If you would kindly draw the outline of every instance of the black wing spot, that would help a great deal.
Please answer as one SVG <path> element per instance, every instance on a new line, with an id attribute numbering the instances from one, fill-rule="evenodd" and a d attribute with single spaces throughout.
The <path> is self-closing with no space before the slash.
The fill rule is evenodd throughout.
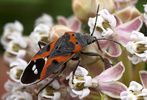
<path id="1" fill-rule="evenodd" d="M 57 66 L 58 62 L 57 60 L 53 60 L 52 62 L 55 66 L 56 64 Z"/>
<path id="2" fill-rule="evenodd" d="M 58 50 L 57 53 L 60 53 L 62 51 Z"/>
<path id="3" fill-rule="evenodd" d="M 58 50 L 58 46 L 54 49 Z"/>
<path id="4" fill-rule="evenodd" d="M 68 33 L 63 34 L 65 35 L 66 34 L 67 36 Z"/>
<path id="5" fill-rule="evenodd" d="M 64 63 L 62 62 L 58 62 L 58 61 L 54 59 L 51 63 L 47 68 L 47 72 L 45 76 L 46 77 L 54 72 L 58 69 L 60 68 L 60 66 Z"/>

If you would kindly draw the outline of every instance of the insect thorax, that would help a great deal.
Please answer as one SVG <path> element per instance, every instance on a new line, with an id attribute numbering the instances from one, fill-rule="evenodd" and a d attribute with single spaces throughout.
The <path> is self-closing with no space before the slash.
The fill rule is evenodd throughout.
<path id="1" fill-rule="evenodd" d="M 75 32 L 74 34 L 76 38 L 78 43 L 83 47 L 88 46 L 86 45 L 90 44 L 94 42 L 94 37 L 91 36 L 87 34 L 79 33 Z"/>

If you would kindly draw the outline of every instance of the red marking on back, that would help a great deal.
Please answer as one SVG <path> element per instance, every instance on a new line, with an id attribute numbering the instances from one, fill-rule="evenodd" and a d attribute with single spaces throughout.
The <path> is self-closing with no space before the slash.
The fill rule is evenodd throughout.
<path id="1" fill-rule="evenodd" d="M 50 51 L 51 52 L 55 45 L 57 41 L 60 37 L 58 38 L 51 43 L 50 46 L 50 50 L 45 52 L 41 55 L 35 55 L 31 60 L 31 61 L 41 58 L 43 58 L 49 55 Z M 76 32 L 70 31 L 64 33 L 73 34 Z M 75 39 L 71 39 L 74 40 L 71 42 L 75 43 Z"/>
<path id="2" fill-rule="evenodd" d="M 32 61 L 40 58 L 44 58 L 44 57 L 48 56 L 54 47 L 56 43 L 59 38 L 57 38 L 57 39 L 53 41 L 50 45 L 50 50 L 45 52 L 41 55 L 36 55 L 30 60 Z"/>
<path id="3" fill-rule="evenodd" d="M 69 42 L 71 42 L 77 46 L 75 48 L 73 51 L 74 53 L 75 51 L 75 53 L 80 51 L 82 48 L 82 46 L 81 45 L 77 45 L 76 44 L 77 40 L 75 36 L 71 35 L 70 34 L 70 38 Z"/>
<path id="4" fill-rule="evenodd" d="M 80 51 L 82 48 L 82 46 L 81 45 L 77 45 L 73 51 L 74 53 L 75 51 L 75 53 Z"/>
<path id="5" fill-rule="evenodd" d="M 70 38 L 69 42 L 71 42 L 75 44 L 76 46 L 74 50 L 73 49 L 73 53 L 74 51 L 75 53 L 80 51 L 82 48 L 82 46 L 80 45 L 76 45 L 77 40 L 75 36 L 71 35 L 70 34 Z"/>
<path id="6" fill-rule="evenodd" d="M 76 44 L 77 40 L 76 40 L 75 36 L 72 36 L 71 34 L 69 42 L 73 42 L 72 43 Z"/>
<path id="7" fill-rule="evenodd" d="M 53 60 L 57 60 L 59 63 L 62 62 L 64 63 L 71 58 L 74 54 L 67 56 L 60 56 L 52 58 L 49 58 L 44 67 L 41 73 L 40 80 L 43 80 L 46 76 L 48 66 L 52 63 Z"/>

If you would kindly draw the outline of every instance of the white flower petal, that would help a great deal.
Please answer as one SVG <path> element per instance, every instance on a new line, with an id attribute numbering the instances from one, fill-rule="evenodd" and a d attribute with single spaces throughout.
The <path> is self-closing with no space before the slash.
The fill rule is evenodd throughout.
<path id="1" fill-rule="evenodd" d="M 133 53 L 134 55 L 137 50 L 137 45 L 133 42 L 129 42 L 126 44 L 126 48 L 128 52 L 129 51 L 132 55 Z"/>
<path id="2" fill-rule="evenodd" d="M 14 80 L 15 82 L 20 82 L 20 76 L 22 75 L 20 73 L 23 72 L 24 69 L 24 67 L 20 67 L 20 66 L 14 67 L 10 69 L 10 73 L 9 73 L 11 79 Z M 20 76 L 18 76 L 20 74 Z M 21 72 L 20 72 L 21 71 Z"/>
<path id="3" fill-rule="evenodd" d="M 60 92 L 54 92 L 54 96 L 53 100 L 60 100 L 60 96 L 61 96 Z"/>
<path id="4" fill-rule="evenodd" d="M 133 94 L 128 94 L 127 96 L 127 100 L 137 100 L 138 97 Z"/>
<path id="5" fill-rule="evenodd" d="M 16 91 L 17 90 L 22 90 L 20 89 L 24 88 L 21 84 L 14 82 L 13 82 L 8 79 L 8 80 L 4 85 L 4 89 L 5 87 L 6 91 L 11 91 L 12 93 Z"/>
<path id="6" fill-rule="evenodd" d="M 24 67 L 24 69 L 27 65 L 27 62 L 25 60 L 18 58 L 15 60 L 15 62 L 10 63 L 10 67 L 17 66 Z"/>
<path id="7" fill-rule="evenodd" d="M 44 90 L 41 95 L 43 97 L 53 100 L 60 100 L 60 96 L 61 96 L 60 92 L 56 92 L 52 93 L 55 94 L 53 96 L 49 95 L 46 95 L 46 93 L 44 93 Z"/>
<path id="8" fill-rule="evenodd" d="M 8 36 L 8 39 L 11 39 L 14 43 L 19 44 L 22 48 L 26 48 L 27 44 L 26 40 L 17 32 L 13 33 L 13 34 Z"/>
<path id="9" fill-rule="evenodd" d="M 81 99 L 89 95 L 90 91 L 88 88 L 84 88 L 83 90 L 77 91 L 72 89 L 73 93 L 74 93 L 79 96 L 80 100 Z"/>
<path id="10" fill-rule="evenodd" d="M 132 31 L 131 36 L 130 34 L 130 38 L 136 41 L 141 40 L 144 38 L 144 34 L 140 32 L 136 31 Z"/>
<path id="11" fill-rule="evenodd" d="M 75 73 L 76 76 L 84 76 L 88 75 L 88 71 L 84 68 L 79 66 L 78 67 Z"/>
<path id="12" fill-rule="evenodd" d="M 66 80 L 70 79 L 72 76 L 72 71 L 66 78 Z"/>
<path id="13" fill-rule="evenodd" d="M 24 57 L 26 54 L 26 50 L 19 50 L 18 55 L 17 53 L 17 57 L 21 58 L 25 58 Z"/>
<path id="14" fill-rule="evenodd" d="M 144 10 L 147 14 L 147 4 L 143 5 L 144 6 Z"/>
<path id="15" fill-rule="evenodd" d="M 48 34 L 50 29 L 47 25 L 43 24 L 40 24 L 36 26 L 34 30 L 34 32 L 37 32 L 44 33 Z"/>
<path id="16" fill-rule="evenodd" d="M 11 63 L 15 62 L 17 57 L 10 57 L 5 55 L 4 54 L 3 59 L 10 64 Z"/>
<path id="17" fill-rule="evenodd" d="M 142 85 L 134 81 L 132 81 L 129 86 L 128 90 L 132 91 L 139 92 L 143 89 Z"/>
<path id="18" fill-rule="evenodd" d="M 88 24 L 90 28 L 90 33 L 92 33 L 94 26 L 96 17 L 94 18 L 89 18 Z M 96 26 L 101 27 L 99 28 L 103 28 L 102 25 L 102 23 L 104 20 L 100 15 L 97 20 L 97 22 Z M 101 36 L 100 32 L 96 30 L 95 31 L 93 35 L 94 36 L 96 36 L 98 38 L 102 37 Z"/>
<path id="19" fill-rule="evenodd" d="M 55 89 L 59 89 L 60 87 L 60 85 L 58 81 L 56 80 L 55 79 L 52 83 L 52 87 Z"/>
<path id="20" fill-rule="evenodd" d="M 120 96 L 121 100 L 127 100 L 127 96 L 133 92 L 130 91 L 124 91 L 120 93 Z"/>
<path id="21" fill-rule="evenodd" d="M 37 18 L 35 22 L 35 26 L 39 25 L 40 24 L 46 24 L 47 26 L 52 27 L 53 25 L 53 20 L 51 16 L 47 14 L 43 14 L 41 17 Z"/>
<path id="22" fill-rule="evenodd" d="M 92 80 L 91 76 L 84 76 L 85 84 L 83 85 L 89 87 L 92 86 Z"/>
<path id="23" fill-rule="evenodd" d="M 109 10 L 104 9 L 100 11 L 99 12 L 100 16 L 101 16 L 108 21 L 111 27 L 116 27 L 116 20 L 113 14 L 112 16 L 108 11 Z"/>
<path id="24" fill-rule="evenodd" d="M 128 59 L 131 60 L 133 64 L 136 64 L 142 61 L 142 59 L 135 55 L 134 55 L 131 57 L 128 56 Z"/>
<path id="25" fill-rule="evenodd" d="M 4 26 L 4 30 L 10 29 L 11 30 L 16 31 L 21 33 L 23 31 L 23 27 L 21 23 L 18 21 L 13 22 L 15 23 L 8 23 Z"/>
<path id="26" fill-rule="evenodd" d="M 13 33 L 17 33 L 17 35 L 22 35 L 23 27 L 20 22 L 16 21 L 13 23 L 8 23 L 4 26 L 4 30 L 1 40 L 1 42 L 5 49 L 7 46 L 7 44 L 12 40 L 7 38 L 10 37 L 8 36 L 15 34 Z"/>
<path id="27" fill-rule="evenodd" d="M 142 92 L 141 96 L 143 96 L 145 100 L 147 100 L 147 89 L 143 89 Z"/>
<path id="28" fill-rule="evenodd" d="M 103 31 L 101 35 L 107 38 L 114 33 L 112 29 L 108 28 L 104 31 Z"/>
<path id="29" fill-rule="evenodd" d="M 11 99 L 9 100 L 22 100 L 20 99 L 27 100 L 33 100 L 33 99 L 31 94 L 27 92 L 22 92 L 18 91 L 16 92 L 10 96 Z"/>
<path id="30" fill-rule="evenodd" d="M 78 96 L 74 93 L 73 92 L 71 88 L 67 88 L 68 93 L 70 93 L 70 95 L 74 98 Z"/>

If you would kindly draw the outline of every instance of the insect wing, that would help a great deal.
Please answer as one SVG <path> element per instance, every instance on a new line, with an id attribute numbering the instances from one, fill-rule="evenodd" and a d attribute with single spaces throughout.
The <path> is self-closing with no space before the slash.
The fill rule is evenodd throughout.
<path id="1" fill-rule="evenodd" d="M 40 76 L 40 75 L 44 66 L 45 62 L 45 60 L 43 59 L 38 59 L 35 61 L 30 61 L 30 62 L 24 71 L 21 77 L 21 82 L 24 84 L 32 84 L 37 82 L 38 80 L 39 82 Z"/>
<path id="2" fill-rule="evenodd" d="M 22 84 L 27 84 L 29 85 L 37 82 L 40 81 L 40 75 L 44 66 L 46 62 L 45 58 L 47 58 L 52 50 L 52 49 L 54 45 L 58 39 L 54 41 L 49 44 L 48 44 L 45 46 L 39 51 L 38 52 L 31 60 L 26 68 L 22 74 L 21 79 Z"/>
<path id="3" fill-rule="evenodd" d="M 74 54 L 70 54 L 72 55 L 64 56 L 60 56 L 52 58 L 49 58 L 44 67 L 42 71 L 40 76 L 40 80 L 42 80 L 50 75 L 54 72 L 58 70 L 61 66 L 62 65 L 68 61 L 68 60 L 74 56 Z"/>

